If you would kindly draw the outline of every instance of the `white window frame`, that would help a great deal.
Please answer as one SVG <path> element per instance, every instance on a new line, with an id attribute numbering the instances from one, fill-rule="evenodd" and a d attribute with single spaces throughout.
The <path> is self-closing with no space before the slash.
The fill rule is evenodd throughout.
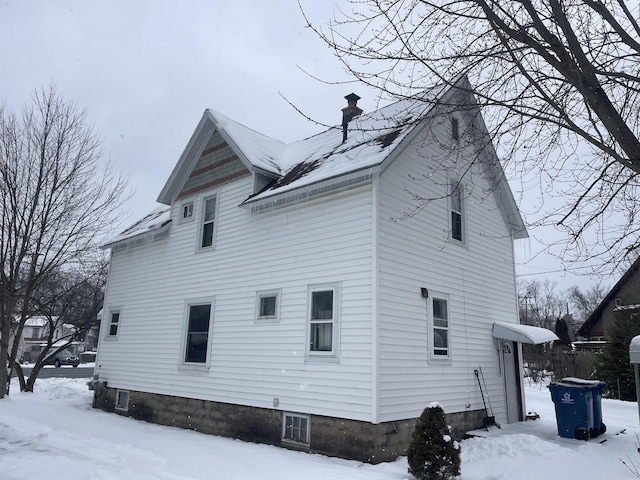
<path id="1" fill-rule="evenodd" d="M 428 329 L 428 339 L 429 357 L 431 361 L 438 362 L 443 362 L 450 363 L 452 350 L 451 323 L 451 307 L 449 295 L 444 293 L 430 291 L 427 303 Z M 436 324 L 437 320 L 434 316 L 434 300 L 441 300 L 446 302 L 446 317 L 447 326 Z M 446 331 L 447 336 L 446 355 L 435 353 L 437 347 L 435 342 L 436 330 L 442 330 Z M 443 348 L 439 348 L 441 351 Z"/>
<path id="2" fill-rule="evenodd" d="M 299 445 L 304 445 L 308 446 L 310 443 L 310 416 L 306 415 L 289 412 L 283 412 L 282 433 L 282 441 Z M 288 416 L 293 423 L 297 419 L 306 422 L 306 439 L 287 438 L 288 428 Z M 297 427 L 290 426 L 291 429 L 295 429 Z"/>
<path id="3" fill-rule="evenodd" d="M 212 349 L 212 339 L 214 316 L 215 298 L 210 297 L 204 298 L 195 298 L 186 300 L 184 306 L 182 340 L 181 339 L 180 358 L 179 364 L 181 368 L 197 369 L 209 369 Z M 205 361 L 201 362 L 187 361 L 187 351 L 189 336 L 189 327 L 191 307 L 209 305 L 210 307 L 206 346 Z"/>
<path id="4" fill-rule="evenodd" d="M 115 409 L 121 411 L 128 411 L 129 401 L 129 392 L 130 391 L 126 390 L 117 389 L 116 391 L 115 404 Z M 121 395 L 127 400 L 124 402 L 124 406 L 121 405 Z"/>
<path id="5" fill-rule="evenodd" d="M 466 217 L 464 195 L 465 192 L 464 187 L 460 181 L 451 178 L 448 183 L 448 196 L 449 200 L 448 204 L 449 208 L 449 236 L 452 241 L 459 244 L 466 244 L 467 231 L 466 224 Z M 460 239 L 454 237 L 454 226 L 456 222 L 454 220 L 454 215 L 458 215 L 460 219 Z M 458 192 L 459 205 L 454 205 L 454 192 Z"/>
<path id="6" fill-rule="evenodd" d="M 336 359 L 339 357 L 340 343 L 340 313 L 341 287 L 339 282 L 334 283 L 318 284 L 308 286 L 307 304 L 307 323 L 306 346 L 306 359 Z M 325 319 L 313 319 L 312 314 L 314 293 L 322 292 L 325 291 L 333 291 L 332 317 L 330 322 Z M 322 323 L 332 323 L 332 341 L 331 350 L 312 350 L 311 345 L 313 326 Z"/>
<path id="7" fill-rule="evenodd" d="M 264 290 L 256 292 L 255 323 L 263 323 L 278 322 L 280 317 L 280 303 L 281 289 L 272 289 L 270 290 Z M 262 299 L 271 297 L 275 297 L 275 315 L 261 315 Z"/>
<path id="8" fill-rule="evenodd" d="M 200 222 L 198 240 L 198 250 L 203 251 L 209 251 L 215 248 L 218 221 L 219 199 L 218 193 L 216 193 L 202 198 L 201 203 Z M 205 224 L 213 223 L 211 235 L 211 244 L 203 247 L 205 230 Z M 207 202 L 212 199 L 215 199 L 215 206 L 212 220 L 206 220 L 206 208 Z"/>
<path id="9" fill-rule="evenodd" d="M 105 339 L 114 339 L 118 338 L 121 329 L 122 321 L 122 308 L 118 306 L 113 307 L 109 308 L 108 322 L 106 322 L 106 332 Z M 113 318 L 114 313 L 118 315 L 118 321 L 114 323 Z M 116 326 L 116 331 L 113 335 L 111 332 L 113 324 Z"/>
<path id="10" fill-rule="evenodd" d="M 621 297 L 616 297 L 614 300 L 614 308 L 621 307 L 622 305 L 622 301 Z"/>
<path id="11" fill-rule="evenodd" d="M 180 222 L 188 222 L 193 221 L 194 217 L 195 209 L 195 205 L 194 201 L 189 201 L 181 203 L 180 208 Z"/>

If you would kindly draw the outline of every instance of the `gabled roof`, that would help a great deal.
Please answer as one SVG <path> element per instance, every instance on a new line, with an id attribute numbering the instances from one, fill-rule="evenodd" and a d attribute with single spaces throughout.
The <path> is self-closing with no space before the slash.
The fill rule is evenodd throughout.
<path id="1" fill-rule="evenodd" d="M 206 109 L 190 140 L 158 197 L 158 202 L 169 206 L 178 198 L 204 150 L 210 137 L 216 130 L 248 171 L 262 175 L 273 180 L 260 191 L 248 197 L 242 204 L 258 209 L 316 195 L 322 195 L 334 188 L 341 188 L 369 181 L 374 173 L 384 171 L 425 126 L 432 111 L 439 105 L 455 105 L 454 96 L 461 92 L 471 97 L 472 87 L 463 75 L 451 84 L 441 84 L 372 112 L 355 117 L 348 125 L 348 138 L 343 142 L 342 126 L 331 128 L 317 135 L 288 144 L 266 136 L 239 123 L 212 109 Z M 497 157 L 489 142 L 483 142 L 481 155 L 495 182 L 494 194 L 514 238 L 526 238 L 528 234 Z M 154 212 L 110 241 L 106 246 L 164 226 L 170 219 L 165 208 L 162 218 L 158 218 L 159 211 Z M 485 127 L 481 124 L 482 133 L 488 137 Z M 465 106 L 470 111 L 474 106 Z"/>
<path id="2" fill-rule="evenodd" d="M 342 126 L 337 126 L 317 135 L 288 144 L 271 138 L 234 121 L 213 109 L 206 109 L 198 126 L 157 200 L 168 205 L 176 198 L 203 150 L 208 137 L 215 128 L 248 169 L 272 177 L 275 182 L 245 202 L 248 203 L 356 171 L 378 166 L 394 152 L 400 143 L 412 133 L 442 96 L 452 89 L 451 85 L 439 85 L 410 98 L 404 99 L 373 112 L 355 117 L 349 124 L 347 141 L 342 142 Z"/>
<path id="3" fill-rule="evenodd" d="M 586 337 L 590 335 L 587 335 L 590 331 L 600 319 L 604 310 L 618 294 L 620 291 L 633 276 L 636 275 L 640 267 L 640 256 L 634 262 L 607 294 L 581 327 L 579 329 L 577 333 L 579 336 Z"/>

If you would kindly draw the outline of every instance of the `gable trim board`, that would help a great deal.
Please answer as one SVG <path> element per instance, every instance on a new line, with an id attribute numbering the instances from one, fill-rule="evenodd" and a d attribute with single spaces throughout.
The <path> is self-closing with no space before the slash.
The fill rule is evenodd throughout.
<path id="1" fill-rule="evenodd" d="M 482 364 L 499 421 L 507 419 L 502 369 L 492 336 L 493 323 L 517 323 L 513 240 L 527 235 L 514 202 L 489 141 L 458 145 L 454 163 L 446 153 L 453 99 L 442 108 L 433 102 L 469 94 L 462 79 L 457 87 L 435 88 L 424 94 L 429 102 L 413 105 L 409 98 L 352 120 L 349 138 L 343 143 L 339 128 L 287 145 L 251 130 L 214 111 L 207 109 L 157 199 L 164 205 L 106 243 L 112 254 L 104 308 L 120 305 L 128 313 L 119 326 L 118 338 L 102 342 L 99 349 L 100 379 L 108 387 L 95 396 L 96 405 L 111 411 L 117 390 L 128 391 L 133 406 L 126 414 L 151 417 L 154 421 L 243 438 L 280 444 L 284 412 L 309 418 L 311 437 L 307 450 L 375 462 L 384 461 L 404 453 L 414 421 L 430 401 L 439 401 L 451 419 L 457 439 L 481 423 L 483 412 L 480 394 L 474 388 L 473 367 Z M 182 368 L 185 344 L 185 301 L 196 298 L 213 298 L 205 367 L 195 370 Z M 479 197 L 469 197 L 464 209 L 465 243 L 451 240 L 450 208 L 446 193 L 451 178 L 474 184 Z M 445 168 L 422 180 L 421 189 L 435 201 L 415 214 L 397 223 L 407 207 L 404 185 L 424 172 L 433 156 L 441 159 Z M 310 287 L 339 284 L 339 308 L 331 322 L 310 314 Z M 215 243 L 206 250 L 197 248 L 203 220 L 204 199 L 216 190 Z M 256 322 L 256 304 L 259 292 L 278 291 L 278 322 Z M 322 338 L 332 328 L 332 357 L 310 354 L 310 328 Z M 447 306 L 446 330 L 434 322 L 428 293 L 441 292 Z M 446 340 L 446 362 L 435 353 L 434 333 Z M 459 115 L 460 137 L 464 139 L 469 121 L 466 110 Z M 181 220 L 182 207 L 186 200 L 193 206 L 188 221 Z M 181 405 L 180 415 L 169 406 Z M 456 169 L 471 172 L 467 179 Z"/>

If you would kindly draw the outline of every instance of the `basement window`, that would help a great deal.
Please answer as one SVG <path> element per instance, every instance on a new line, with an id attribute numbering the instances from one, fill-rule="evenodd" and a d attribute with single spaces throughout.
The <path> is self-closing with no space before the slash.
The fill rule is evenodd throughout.
<path id="1" fill-rule="evenodd" d="M 125 390 L 117 390 L 116 395 L 115 409 L 117 410 L 128 411 L 129 395 L 129 391 Z"/>
<path id="2" fill-rule="evenodd" d="M 309 416 L 284 412 L 283 431 L 283 435 L 282 437 L 283 441 L 308 445 L 309 443 Z"/>

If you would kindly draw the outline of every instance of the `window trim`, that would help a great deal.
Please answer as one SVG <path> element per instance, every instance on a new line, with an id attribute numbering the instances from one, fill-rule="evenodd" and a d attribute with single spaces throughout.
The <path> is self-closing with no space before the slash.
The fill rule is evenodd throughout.
<path id="1" fill-rule="evenodd" d="M 130 394 L 128 390 L 118 389 L 116 391 L 115 404 L 114 406 L 115 410 L 124 411 L 128 411 L 130 396 Z M 120 401 L 120 397 L 121 393 L 126 399 L 125 406 L 121 406 Z"/>
<path id="2" fill-rule="evenodd" d="M 302 414 L 291 412 L 283 411 L 282 424 L 282 432 L 281 441 L 287 443 L 291 443 L 291 444 L 308 446 L 310 445 L 311 429 L 311 420 L 309 415 Z M 286 437 L 287 429 L 287 417 L 304 419 L 306 422 L 306 437 L 305 441 L 297 440 Z"/>
<path id="3" fill-rule="evenodd" d="M 199 216 L 198 241 L 197 245 L 198 247 L 198 251 L 209 251 L 215 249 L 218 222 L 219 196 L 218 192 L 202 197 L 201 202 L 201 211 Z M 212 199 L 216 202 L 212 221 L 205 222 L 207 200 L 208 201 Z M 213 227 L 211 235 L 211 245 L 203 246 L 205 227 L 207 223 L 213 223 Z"/>
<path id="4" fill-rule="evenodd" d="M 449 295 L 445 293 L 433 291 L 430 291 L 427 301 L 428 333 L 428 351 L 430 361 L 437 363 L 450 363 L 452 356 L 451 318 L 451 305 Z M 435 325 L 434 310 L 434 300 L 443 300 L 446 302 L 447 324 L 446 328 Z M 435 329 L 446 330 L 447 334 L 447 343 L 446 347 L 447 353 L 446 355 L 435 354 Z"/>
<path id="5" fill-rule="evenodd" d="M 121 329 L 122 321 L 122 306 L 113 306 L 108 309 L 109 314 L 108 318 L 109 320 L 106 324 L 105 328 L 106 332 L 105 339 L 117 339 L 119 335 Z M 118 321 L 114 323 L 113 318 L 114 313 L 118 315 Z M 116 326 L 116 332 L 112 335 L 111 330 L 114 325 Z"/>
<path id="6" fill-rule="evenodd" d="M 184 304 L 181 342 L 181 346 L 179 350 L 179 368 L 198 370 L 207 369 L 211 366 L 212 338 L 214 318 L 215 297 L 200 297 L 185 300 Z M 207 349 L 204 362 L 186 362 L 187 346 L 187 342 L 189 333 L 190 307 L 200 305 L 210 305 L 209 322 L 207 334 Z"/>
<path id="7" fill-rule="evenodd" d="M 308 285 L 307 300 L 307 318 L 305 354 L 307 359 L 338 359 L 340 351 L 340 317 L 341 287 L 340 282 L 329 283 Z M 319 351 L 311 350 L 311 329 L 312 323 L 320 323 L 318 322 L 312 322 L 312 301 L 314 292 L 333 291 L 332 326 L 332 347 L 330 351 Z"/>
<path id="8" fill-rule="evenodd" d="M 617 308 L 622 306 L 622 301 L 621 297 L 616 297 L 614 300 L 614 308 Z"/>
<path id="9" fill-rule="evenodd" d="M 280 307 L 281 289 L 272 289 L 266 290 L 257 291 L 256 294 L 255 319 L 255 323 L 276 323 L 280 321 Z M 275 296 L 275 314 L 271 315 L 261 316 L 261 300 L 268 297 L 272 297 Z"/>
<path id="10" fill-rule="evenodd" d="M 466 245 L 467 241 L 466 214 L 466 208 L 464 198 L 464 194 L 465 190 L 464 187 L 460 181 L 455 179 L 450 179 L 448 183 L 449 193 L 448 191 L 449 229 L 449 237 L 451 241 L 459 244 Z M 453 216 L 454 214 L 459 216 L 460 220 L 460 240 L 454 236 L 454 223 Z M 459 210 L 454 209 L 454 192 L 459 192 Z"/>

